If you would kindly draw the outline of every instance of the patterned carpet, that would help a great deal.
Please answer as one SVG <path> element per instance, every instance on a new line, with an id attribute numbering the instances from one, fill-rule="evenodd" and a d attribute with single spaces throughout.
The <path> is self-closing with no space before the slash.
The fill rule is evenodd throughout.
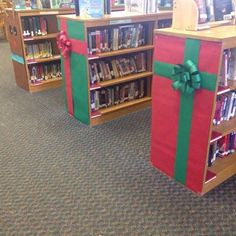
<path id="1" fill-rule="evenodd" d="M 149 162 L 150 108 L 94 128 L 83 125 L 67 115 L 61 89 L 35 94 L 29 94 L 16 86 L 10 58 L 10 52 L 7 42 L 0 41 L 0 197 L 0 235 L 18 235 L 95 236 L 169 236 L 208 235 L 236 235 L 236 176 L 201 198 L 195 195 L 153 168 Z"/>

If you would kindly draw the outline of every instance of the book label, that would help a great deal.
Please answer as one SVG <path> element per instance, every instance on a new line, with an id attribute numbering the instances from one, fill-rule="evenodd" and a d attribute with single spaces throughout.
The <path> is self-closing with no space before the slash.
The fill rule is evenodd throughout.
<path id="1" fill-rule="evenodd" d="M 125 24 L 132 23 L 132 19 L 126 19 L 122 20 L 112 20 L 108 23 L 111 25 L 121 24 Z"/>

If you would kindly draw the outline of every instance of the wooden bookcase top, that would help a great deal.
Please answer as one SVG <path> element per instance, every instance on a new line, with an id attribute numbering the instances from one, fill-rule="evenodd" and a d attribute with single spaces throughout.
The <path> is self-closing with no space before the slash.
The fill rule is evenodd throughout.
<path id="1" fill-rule="evenodd" d="M 12 12 L 18 14 L 20 14 L 22 16 L 27 16 L 44 15 L 49 15 L 66 14 L 72 14 L 76 11 L 72 8 L 68 8 L 52 9 L 18 9 L 20 10 L 10 8 L 6 8 L 5 11 L 8 12 Z"/>
<path id="2" fill-rule="evenodd" d="M 121 11 L 123 12 L 113 12 L 109 15 L 105 15 L 104 17 L 100 18 L 87 18 L 74 15 L 76 14 L 68 15 L 61 15 L 57 17 L 59 18 L 63 18 L 68 20 L 84 22 L 87 26 L 94 27 L 103 25 L 122 24 L 135 22 L 140 21 L 144 22 L 147 21 L 155 21 L 159 19 L 168 19 L 172 17 L 172 11 L 163 11 L 158 13 L 150 14 L 145 14 L 134 12 L 127 12 Z"/>
<path id="3" fill-rule="evenodd" d="M 190 38 L 199 39 L 208 41 L 212 41 L 221 42 L 223 46 L 223 49 L 236 47 L 236 26 L 234 25 L 226 25 L 221 27 L 211 28 L 206 30 L 196 31 L 192 31 L 180 30 L 171 28 L 161 29 L 156 29 L 155 32 L 156 33 L 175 36 L 179 37 Z"/>

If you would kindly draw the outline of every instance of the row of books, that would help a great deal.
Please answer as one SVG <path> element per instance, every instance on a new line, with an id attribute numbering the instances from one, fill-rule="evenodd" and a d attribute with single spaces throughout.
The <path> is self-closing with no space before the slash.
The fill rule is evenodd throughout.
<path id="1" fill-rule="evenodd" d="M 133 48 L 145 45 L 146 41 L 145 29 L 144 25 L 140 24 L 134 24 L 130 25 L 125 25 L 114 28 L 105 29 L 101 30 L 91 31 L 88 34 L 88 53 L 90 54 L 94 54 L 102 52 L 106 52 L 123 49 L 128 48 Z"/>
<path id="2" fill-rule="evenodd" d="M 44 41 L 46 42 L 35 44 L 25 44 L 26 58 L 27 60 L 31 60 L 40 58 L 44 58 L 51 57 L 53 56 L 52 47 L 52 43 L 48 41 Z"/>
<path id="3" fill-rule="evenodd" d="M 158 9 L 171 9 L 173 6 L 173 0 L 126 0 L 125 3 L 125 10 L 129 12 L 133 12 L 148 13 L 156 13 L 160 10 Z"/>
<path id="4" fill-rule="evenodd" d="M 158 29 L 163 28 L 168 28 L 172 26 L 172 19 L 164 19 L 162 20 L 158 20 Z"/>
<path id="5" fill-rule="evenodd" d="M 29 68 L 30 76 L 30 82 L 33 84 L 39 83 L 46 80 L 58 78 L 62 76 L 61 73 L 61 64 L 59 63 L 53 63 L 49 64 L 44 64 L 33 66 Z"/>
<path id="6" fill-rule="evenodd" d="M 199 12 L 199 23 L 204 23 L 214 21 L 228 20 L 232 19 L 233 15 L 233 9 L 232 0 L 195 0 L 198 6 Z"/>
<path id="7" fill-rule="evenodd" d="M 236 148 L 236 132 L 233 132 L 223 137 L 212 144 L 211 143 L 209 152 L 208 161 L 208 165 L 209 167 L 213 165 L 215 161 L 219 158 L 225 157 L 234 152 L 235 152 Z"/>
<path id="8" fill-rule="evenodd" d="M 107 88 L 99 89 L 101 90 L 92 91 L 90 92 L 91 104 L 91 111 L 96 111 L 100 109 L 100 108 L 104 108 L 119 104 L 124 102 L 129 101 L 136 99 L 141 98 L 145 96 L 145 82 L 144 78 L 139 80 L 128 83 Z"/>
<path id="9" fill-rule="evenodd" d="M 45 35 L 48 33 L 48 27 L 47 20 L 45 17 L 41 16 L 36 16 L 34 17 L 22 17 L 22 23 L 23 37 L 28 38 L 26 37 L 31 37 Z"/>
<path id="10" fill-rule="evenodd" d="M 236 116 L 236 91 L 232 91 L 234 92 L 229 92 L 225 94 L 222 94 L 217 96 L 215 113 L 213 121 L 213 124 L 216 125 L 220 124 L 222 121 L 226 121 Z"/>
<path id="11" fill-rule="evenodd" d="M 90 82 L 90 84 L 100 83 L 99 82 L 113 79 L 118 78 L 132 74 L 146 71 L 146 53 L 137 53 L 137 54 L 130 57 L 122 57 L 110 60 L 102 60 L 97 62 L 95 61 L 89 64 Z"/>
<path id="12" fill-rule="evenodd" d="M 231 48 L 233 49 L 228 49 L 224 50 L 223 54 L 221 70 L 220 75 L 220 85 L 223 86 L 228 86 L 228 82 L 229 80 L 234 81 L 236 80 L 236 48 Z"/>

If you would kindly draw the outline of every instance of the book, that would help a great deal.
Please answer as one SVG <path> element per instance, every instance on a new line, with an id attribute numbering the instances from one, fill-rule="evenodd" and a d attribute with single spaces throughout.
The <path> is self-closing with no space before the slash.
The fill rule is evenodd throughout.
<path id="1" fill-rule="evenodd" d="M 159 10 L 159 6 L 160 8 L 162 3 L 162 7 L 168 9 L 166 8 L 172 7 L 172 5 L 173 1 L 171 0 L 162 1 L 154 0 L 126 0 L 125 3 L 125 11 L 130 12 L 137 12 L 145 14 L 153 13 L 157 13 Z"/>
<path id="2" fill-rule="evenodd" d="M 74 0 L 50 0 L 50 8 L 56 9 L 61 8 L 75 8 L 75 4 Z"/>
<path id="3" fill-rule="evenodd" d="M 230 53 L 231 51 L 228 63 L 228 80 L 230 80 L 235 81 L 236 79 L 236 48 L 232 48 L 234 49 L 230 49 Z"/>
<path id="4" fill-rule="evenodd" d="M 79 4 L 80 16 L 86 18 L 100 18 L 104 16 L 104 0 L 79 0 Z"/>
<path id="5" fill-rule="evenodd" d="M 215 21 L 228 20 L 232 19 L 232 15 L 233 9 L 232 0 L 215 0 L 213 1 L 214 9 L 214 15 Z"/>
<path id="6" fill-rule="evenodd" d="M 198 22 L 199 24 L 206 23 L 207 21 L 208 16 L 207 15 L 207 9 L 206 0 L 195 0 L 197 4 L 199 13 Z"/>
<path id="7" fill-rule="evenodd" d="M 24 0 L 13 0 L 13 2 L 12 2 L 15 9 L 25 9 L 26 7 L 26 1 Z"/>

